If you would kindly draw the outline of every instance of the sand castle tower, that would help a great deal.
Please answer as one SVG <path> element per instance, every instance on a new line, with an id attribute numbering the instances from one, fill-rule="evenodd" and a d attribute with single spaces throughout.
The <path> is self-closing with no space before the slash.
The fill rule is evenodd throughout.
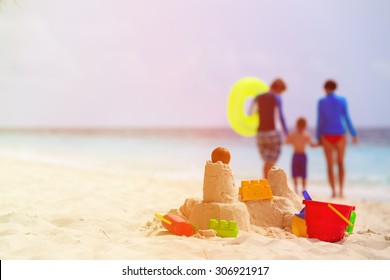
<path id="1" fill-rule="evenodd" d="M 205 167 L 203 186 L 203 200 L 191 199 L 187 199 L 184 204 L 180 209 L 182 213 L 186 216 L 192 224 L 197 225 L 201 229 L 207 229 L 209 224 L 209 219 L 225 220 L 230 221 L 235 220 L 240 230 L 249 230 L 250 226 L 250 217 L 246 205 L 238 200 L 238 189 L 235 185 L 234 179 L 229 165 L 230 159 L 230 152 L 224 148 L 219 147 L 214 150 L 212 154 L 212 160 L 207 160 Z"/>
<path id="2" fill-rule="evenodd" d="M 283 169 L 273 166 L 268 174 L 268 182 L 272 190 L 273 198 L 266 200 L 249 201 L 245 202 L 251 218 L 251 223 L 254 225 L 264 227 L 273 227 L 286 228 L 291 227 L 292 219 L 295 213 L 299 213 L 302 208 L 301 201 L 302 201 L 297 194 L 288 187 L 287 177 L 285 172 Z"/>

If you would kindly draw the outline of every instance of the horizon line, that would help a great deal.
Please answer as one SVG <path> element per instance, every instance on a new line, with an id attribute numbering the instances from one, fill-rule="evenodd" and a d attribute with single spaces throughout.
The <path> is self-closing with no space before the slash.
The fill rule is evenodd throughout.
<path id="1" fill-rule="evenodd" d="M 3 126 L 5 127 L 0 126 L 0 132 L 23 132 L 56 131 L 67 131 L 71 132 L 84 131 L 118 131 L 131 130 L 135 131 L 152 130 L 214 130 L 234 130 L 229 126 L 201 126 L 196 125 L 192 126 L 15 126 L 11 127 Z M 362 129 L 366 130 L 373 129 L 377 130 L 384 129 L 390 129 L 390 125 L 386 126 L 380 125 L 367 125 L 363 126 L 356 126 L 356 130 Z M 310 126 L 306 129 L 311 130 L 315 130 L 315 127 Z M 289 127 L 290 131 L 294 129 L 294 127 Z"/>

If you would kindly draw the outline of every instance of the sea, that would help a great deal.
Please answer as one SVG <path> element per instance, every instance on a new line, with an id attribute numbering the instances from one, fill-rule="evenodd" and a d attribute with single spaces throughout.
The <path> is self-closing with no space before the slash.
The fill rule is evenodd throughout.
<path id="1" fill-rule="evenodd" d="M 132 169 L 136 172 L 150 172 L 152 176 L 168 178 L 174 180 L 189 180 L 202 181 L 205 163 L 210 160 L 212 151 L 217 147 L 225 147 L 230 151 L 231 157 L 230 166 L 237 185 L 242 180 L 260 179 L 262 175 L 262 162 L 257 149 L 255 137 L 244 137 L 236 134 L 229 128 L 120 128 L 114 129 L 6 129 L 0 130 L 0 154 L 27 160 L 47 162 L 54 164 L 69 165 L 87 168 L 107 168 Z M 345 186 L 345 194 L 348 198 L 386 201 L 390 201 L 390 127 L 388 128 L 358 128 L 358 144 L 352 145 L 349 137 L 345 160 L 346 171 Z M 325 160 L 322 148 L 309 148 L 307 149 L 308 161 L 308 179 L 307 188 L 311 196 L 330 196 L 330 189 L 327 181 Z M 281 155 L 276 165 L 284 169 L 292 188 L 291 169 L 292 148 L 288 145 L 283 145 Z"/>

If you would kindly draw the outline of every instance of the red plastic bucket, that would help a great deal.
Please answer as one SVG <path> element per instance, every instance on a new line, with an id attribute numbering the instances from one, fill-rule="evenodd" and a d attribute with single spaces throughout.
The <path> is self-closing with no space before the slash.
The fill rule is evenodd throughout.
<path id="1" fill-rule="evenodd" d="M 303 200 L 303 202 L 306 206 L 305 214 L 305 218 L 307 229 L 307 234 L 309 238 L 316 238 L 322 241 L 332 242 L 336 242 L 344 238 L 344 234 L 348 224 L 333 211 L 327 206 L 330 204 L 335 208 L 343 215 L 349 220 L 351 213 L 355 208 L 355 206 L 353 206 L 308 200 Z"/>

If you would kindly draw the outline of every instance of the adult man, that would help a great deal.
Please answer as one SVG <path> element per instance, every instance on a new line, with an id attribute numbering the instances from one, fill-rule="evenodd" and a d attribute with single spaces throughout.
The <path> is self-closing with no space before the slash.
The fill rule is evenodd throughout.
<path id="1" fill-rule="evenodd" d="M 281 95 L 286 89 L 286 83 L 281 79 L 277 79 L 272 82 L 269 93 L 260 94 L 256 97 L 252 105 L 252 110 L 257 110 L 259 113 L 260 120 L 257 137 L 257 145 L 261 156 L 264 161 L 263 172 L 264 178 L 267 178 L 268 172 L 275 164 L 280 154 L 282 142 L 282 134 L 276 129 L 275 122 L 275 115 L 278 114 L 285 136 L 288 136 L 288 131 L 283 114 L 282 107 Z"/>

